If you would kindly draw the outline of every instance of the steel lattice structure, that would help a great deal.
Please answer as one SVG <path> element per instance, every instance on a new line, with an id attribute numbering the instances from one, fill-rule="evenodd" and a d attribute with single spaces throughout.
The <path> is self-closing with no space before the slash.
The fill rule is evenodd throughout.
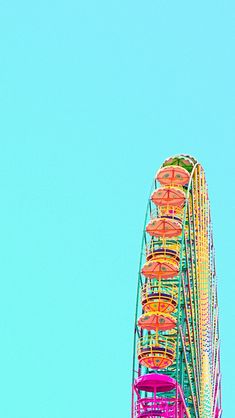
<path id="1" fill-rule="evenodd" d="M 147 207 L 141 250 L 137 292 L 134 341 L 132 396 L 132 418 L 166 417 L 171 418 L 193 417 L 198 418 L 220 418 L 222 413 L 221 397 L 220 351 L 218 323 L 218 305 L 214 250 L 209 200 L 204 170 L 194 158 L 186 155 L 177 155 L 164 161 L 154 180 Z"/>

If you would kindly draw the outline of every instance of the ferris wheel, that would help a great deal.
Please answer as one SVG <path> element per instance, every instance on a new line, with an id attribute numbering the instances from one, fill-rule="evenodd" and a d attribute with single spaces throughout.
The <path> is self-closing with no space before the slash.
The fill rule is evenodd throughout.
<path id="1" fill-rule="evenodd" d="M 222 414 L 221 399 L 220 350 L 218 322 L 218 303 L 213 239 L 207 185 L 203 168 L 193 157 L 186 155 L 177 155 L 164 161 L 155 177 L 147 208 L 142 242 L 138 280 L 135 323 L 133 364 L 132 399 L 132 418 L 154 418 L 158 417 L 179 418 L 220 418 Z"/>

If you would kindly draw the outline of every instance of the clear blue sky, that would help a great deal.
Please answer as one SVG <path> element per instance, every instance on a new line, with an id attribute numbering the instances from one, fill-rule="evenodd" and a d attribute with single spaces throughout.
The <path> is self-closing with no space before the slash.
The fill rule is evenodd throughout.
<path id="1" fill-rule="evenodd" d="M 154 173 L 166 156 L 180 152 L 194 155 L 205 166 L 211 199 L 216 248 L 221 320 L 224 417 L 233 416 L 235 320 L 234 239 L 234 216 L 235 86 L 234 77 L 235 5 L 233 0 L 222 1 L 120 0 L 64 0 L 20 1 L 2 0 L 0 6 L 0 239 L 0 418 L 128 418 L 130 413 L 130 393 L 133 323 L 139 253 L 146 201 Z"/>

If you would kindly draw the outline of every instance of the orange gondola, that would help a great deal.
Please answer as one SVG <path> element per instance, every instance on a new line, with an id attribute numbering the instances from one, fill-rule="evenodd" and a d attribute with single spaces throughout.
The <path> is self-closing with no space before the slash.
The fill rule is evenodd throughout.
<path id="1" fill-rule="evenodd" d="M 182 229 L 182 222 L 179 220 L 173 219 L 166 217 L 159 217 L 161 218 L 156 218 L 151 220 L 148 224 L 146 228 L 146 230 L 151 236 L 169 238 L 176 237 L 180 235 L 181 235 Z"/>
<path id="2" fill-rule="evenodd" d="M 162 167 L 157 173 L 156 178 L 162 186 L 163 185 L 174 185 L 178 186 L 180 185 L 182 186 L 188 184 L 190 176 L 189 172 L 184 168 L 179 166 L 175 166 L 174 165 L 170 166 Z"/>
<path id="3" fill-rule="evenodd" d="M 159 312 L 151 311 L 150 312 L 144 313 L 141 316 L 138 321 L 138 325 L 143 329 L 145 329 L 149 331 L 154 330 L 154 331 L 157 329 L 163 331 L 169 330 L 174 328 L 176 324 L 176 319 L 171 315 Z"/>
<path id="4" fill-rule="evenodd" d="M 141 290 L 141 301 L 144 312 L 155 311 L 153 312 L 169 313 L 167 314 L 174 312 L 177 306 L 178 290 L 176 285 L 168 285 L 166 281 L 165 283 L 162 279 L 160 282 L 158 281 L 155 283 L 151 281 L 147 281 L 147 283 L 143 284 Z"/>
<path id="5" fill-rule="evenodd" d="M 138 340 L 137 349 L 139 362 L 144 366 L 153 369 L 163 369 L 167 367 L 172 364 L 175 358 L 175 339 L 165 336 L 161 336 L 156 339 L 156 336 L 151 335 L 149 336 L 143 337 Z"/>
<path id="6" fill-rule="evenodd" d="M 184 191 L 175 187 L 162 187 L 158 189 L 157 189 L 152 193 L 151 198 L 152 201 L 155 205 L 160 206 L 169 206 L 167 205 L 174 206 L 183 207 L 184 203 L 185 203 L 186 195 Z"/>
<path id="7" fill-rule="evenodd" d="M 179 272 L 179 263 L 177 260 L 173 259 L 153 259 L 151 260 L 146 262 L 143 267 L 141 273 L 147 278 L 152 279 L 156 278 L 157 279 L 164 278 L 162 279 L 172 278 L 176 276 Z"/>

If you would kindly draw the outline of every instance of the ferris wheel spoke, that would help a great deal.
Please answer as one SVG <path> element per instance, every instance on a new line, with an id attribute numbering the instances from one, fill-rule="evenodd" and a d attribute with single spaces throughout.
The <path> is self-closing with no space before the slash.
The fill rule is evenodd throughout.
<path id="1" fill-rule="evenodd" d="M 187 301 L 186 290 L 185 286 L 184 277 L 182 279 L 183 288 L 183 292 L 185 304 L 185 310 L 187 327 L 189 343 L 191 354 L 192 368 L 193 372 L 193 376 L 195 383 L 196 390 L 197 402 L 199 405 L 199 387 L 198 376 L 196 372 L 195 361 L 196 357 L 196 353 L 195 346 L 193 342 L 195 339 L 194 329 L 193 322 L 192 323 L 192 329 L 190 329 L 189 316 L 187 306 Z M 190 300 L 190 311 L 192 314 L 192 309 L 191 302 Z"/>
<path id="2" fill-rule="evenodd" d="M 194 392 L 193 388 L 192 375 L 190 371 L 190 368 L 188 363 L 186 351 L 184 337 L 182 330 L 182 329 L 181 325 L 179 328 L 181 340 L 183 350 L 184 354 L 185 363 L 188 377 L 190 388 L 192 398 L 194 407 L 195 416 L 198 417 L 198 412 L 199 402 L 197 397 L 195 393 Z M 197 403 L 196 404 L 195 397 L 197 401 Z"/>
<path id="3" fill-rule="evenodd" d="M 193 200 L 192 203 L 192 208 L 188 205 L 188 219 L 190 220 L 189 225 L 189 251 L 190 259 L 188 256 L 188 247 L 187 242 L 185 239 L 186 252 L 187 270 L 189 277 L 189 290 L 190 288 L 192 302 L 191 307 L 191 318 L 194 329 L 194 343 L 196 359 L 197 375 L 198 385 L 200 384 L 201 368 L 201 350 L 199 342 L 199 330 L 197 325 L 199 321 L 199 313 L 198 292 L 196 279 L 197 277 L 196 252 L 195 243 L 196 243 L 195 230 L 195 224 L 194 213 Z M 193 188 L 193 181 L 192 186 Z"/>

